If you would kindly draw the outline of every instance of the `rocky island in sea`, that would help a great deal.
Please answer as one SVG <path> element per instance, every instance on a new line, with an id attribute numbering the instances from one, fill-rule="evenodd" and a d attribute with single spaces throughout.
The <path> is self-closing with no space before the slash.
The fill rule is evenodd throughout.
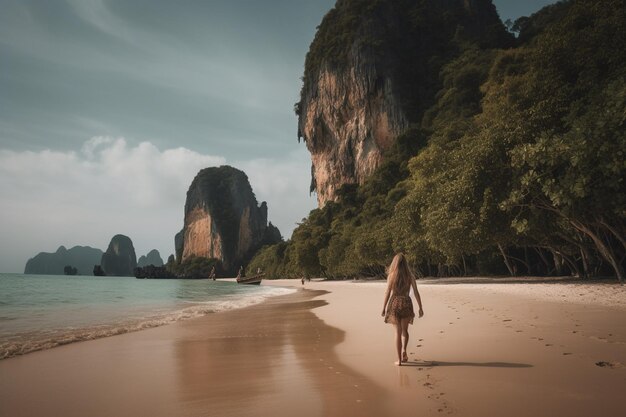
<path id="1" fill-rule="evenodd" d="M 246 264 L 258 249 L 264 245 L 278 243 L 282 240 L 279 230 L 267 221 L 268 211 L 266 202 L 258 203 L 245 173 L 230 166 L 204 168 L 196 176 L 189 187 L 185 204 L 183 229 L 175 236 L 176 261 L 180 266 L 195 258 L 215 259 L 222 274 L 234 276 L 239 267 Z"/>
<path id="2" fill-rule="evenodd" d="M 102 256 L 100 264 L 101 268 L 105 275 L 116 276 L 133 276 L 135 267 L 137 266 L 135 250 L 131 239 L 125 235 L 117 234 L 112 238 L 106 251 Z M 96 275 L 96 270 L 94 266 L 94 275 Z"/>
<path id="3" fill-rule="evenodd" d="M 55 253 L 42 252 L 27 261 L 24 271 L 25 274 L 62 275 L 66 275 L 66 267 L 70 267 L 67 271 L 75 272 L 71 275 L 91 275 L 92 269 L 94 265 L 100 262 L 103 252 L 99 249 L 86 246 L 75 246 L 69 249 L 64 246 L 60 246 Z"/>
<path id="4" fill-rule="evenodd" d="M 156 267 L 163 266 L 164 262 L 163 261 L 158 250 L 154 249 L 144 255 L 140 256 L 137 262 L 137 267 L 144 267 L 149 265 L 158 266 Z"/>

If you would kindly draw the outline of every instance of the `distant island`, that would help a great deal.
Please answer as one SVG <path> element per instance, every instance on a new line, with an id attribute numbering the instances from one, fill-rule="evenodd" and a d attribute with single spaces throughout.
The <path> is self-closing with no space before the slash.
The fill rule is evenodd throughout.
<path id="1" fill-rule="evenodd" d="M 145 255 L 141 255 L 137 261 L 137 267 L 142 267 L 150 265 L 157 266 L 163 266 L 164 263 L 162 259 L 158 250 L 154 249 Z"/>
<path id="2" fill-rule="evenodd" d="M 24 274 L 63 275 L 125 276 L 133 276 L 135 272 L 135 267 L 164 267 L 163 261 L 158 250 L 152 249 L 146 255 L 142 255 L 137 262 L 134 261 L 135 257 L 134 247 L 131 239 L 123 235 L 116 235 L 111 239 L 106 253 L 99 249 L 83 246 L 76 246 L 68 250 L 64 246 L 60 246 L 55 253 L 42 252 L 27 261 Z M 170 263 L 175 262 L 170 258 Z"/>
<path id="3" fill-rule="evenodd" d="M 27 261 L 24 272 L 26 274 L 66 275 L 66 266 L 70 266 L 77 271 L 74 275 L 91 275 L 94 264 L 99 264 L 103 254 L 102 250 L 86 246 L 75 246 L 69 249 L 64 246 L 60 246 L 55 253 L 42 252 Z"/>

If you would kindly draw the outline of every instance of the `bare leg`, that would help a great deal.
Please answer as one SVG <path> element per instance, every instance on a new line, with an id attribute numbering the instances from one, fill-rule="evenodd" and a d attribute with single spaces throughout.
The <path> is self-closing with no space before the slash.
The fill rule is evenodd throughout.
<path id="1" fill-rule="evenodd" d="M 398 360 L 396 363 L 396 365 L 400 366 L 402 362 L 402 354 L 401 356 L 402 350 L 402 324 L 397 322 L 396 327 L 396 345 Z"/>
<path id="2" fill-rule="evenodd" d="M 403 350 L 402 359 L 403 363 L 408 361 L 407 349 L 409 338 L 408 328 L 410 319 L 406 318 L 405 318 L 401 320 L 401 324 L 403 340 Z"/>

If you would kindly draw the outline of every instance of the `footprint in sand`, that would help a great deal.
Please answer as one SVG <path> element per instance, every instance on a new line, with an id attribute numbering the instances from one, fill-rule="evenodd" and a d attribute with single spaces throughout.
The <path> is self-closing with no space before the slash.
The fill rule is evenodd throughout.
<path id="1" fill-rule="evenodd" d="M 545 344 L 546 347 L 554 346 L 552 344 Z"/>
<path id="2" fill-rule="evenodd" d="M 509 322 L 513 320 L 511 319 L 505 319 L 501 321 L 505 322 Z"/>
<path id="3" fill-rule="evenodd" d="M 568 352 L 564 352 L 563 355 L 565 356 L 572 355 L 572 353 Z"/>
<path id="4" fill-rule="evenodd" d="M 622 364 L 618 362 L 600 361 L 595 363 L 597 367 L 604 367 L 613 369 L 616 368 L 620 368 L 624 366 Z"/>

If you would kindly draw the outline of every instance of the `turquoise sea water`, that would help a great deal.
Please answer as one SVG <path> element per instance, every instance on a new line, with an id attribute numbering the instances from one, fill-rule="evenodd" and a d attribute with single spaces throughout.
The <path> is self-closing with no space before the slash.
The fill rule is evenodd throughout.
<path id="1" fill-rule="evenodd" d="M 259 303 L 269 297 L 288 293 L 294 290 L 272 287 L 239 285 L 233 282 L 205 280 L 141 280 L 129 277 L 60 276 L 42 275 L 0 274 L 0 359 L 69 343 L 114 335 L 153 327 L 184 319 Z"/>

